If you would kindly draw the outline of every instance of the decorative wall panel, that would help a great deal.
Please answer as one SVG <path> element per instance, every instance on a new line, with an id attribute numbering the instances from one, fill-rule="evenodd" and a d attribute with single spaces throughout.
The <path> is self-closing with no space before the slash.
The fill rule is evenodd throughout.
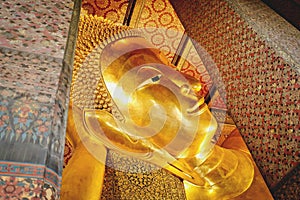
<path id="1" fill-rule="evenodd" d="M 1 12 L 0 39 L 0 199 L 58 199 L 59 195 L 63 160 L 63 151 L 65 140 L 65 124 L 71 74 L 72 60 L 66 58 L 72 58 L 72 50 L 66 49 L 75 47 L 70 39 L 67 46 L 68 31 L 72 39 L 76 34 L 76 28 L 69 29 L 69 25 L 77 21 L 75 16 L 71 21 L 73 7 L 77 8 L 77 15 L 80 5 L 80 1 L 27 1 L 2 1 L 0 8 Z"/>
<path id="2" fill-rule="evenodd" d="M 274 186 L 279 181 L 292 169 L 299 163 L 299 116 L 300 112 L 299 87 L 299 56 L 296 52 L 300 51 L 299 39 L 300 35 L 298 31 L 259 1 L 234 1 L 230 4 L 223 0 L 203 1 L 199 0 L 187 1 L 174 1 L 172 3 L 188 34 L 206 49 L 216 64 L 225 85 L 227 104 L 229 110 L 263 175 L 270 186 Z M 221 84 L 213 73 L 212 78 L 216 84 Z M 219 94 L 224 98 L 225 91 L 221 89 Z"/>
<path id="3" fill-rule="evenodd" d="M 28 0 L 20 1 L 13 1 L 3 0 L 0 7 L 1 14 L 0 25 L 1 23 L 0 46 L 3 47 L 11 48 L 34 53 L 41 53 L 48 56 L 60 58 L 62 59 L 64 54 L 66 39 L 67 41 L 68 32 L 73 6 L 73 2 L 70 0 L 61 2 L 56 0 L 52 1 L 41 0 L 37 1 Z"/>
<path id="4" fill-rule="evenodd" d="M 105 1 L 97 0 L 83 0 L 82 3 L 82 8 L 89 14 L 94 15 L 101 16 L 113 22 L 121 24 L 123 23 L 127 7 L 128 7 L 128 0 L 103 0 Z"/>

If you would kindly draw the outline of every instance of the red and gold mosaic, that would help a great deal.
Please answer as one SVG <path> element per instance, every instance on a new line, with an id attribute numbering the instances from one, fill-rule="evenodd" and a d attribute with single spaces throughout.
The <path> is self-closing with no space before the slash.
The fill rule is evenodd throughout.
<path id="1" fill-rule="evenodd" d="M 268 34 L 263 36 L 253 29 L 251 25 L 229 5 L 226 1 L 220 0 L 206 1 L 194 0 L 188 2 L 172 1 L 175 8 L 186 29 L 187 33 L 206 49 L 215 62 L 226 89 L 228 108 L 248 146 L 255 160 L 267 182 L 270 186 L 274 186 L 279 181 L 294 167 L 299 163 L 299 126 L 300 103 L 299 96 L 299 75 L 287 61 L 280 56 L 280 52 L 275 49 L 263 38 L 269 38 Z M 254 2 L 251 12 L 258 13 L 257 10 L 264 9 L 254 5 Z M 270 15 L 265 8 L 264 16 Z M 215 83 L 220 84 L 217 80 L 213 80 Z M 187 7 L 191 8 L 188 10 L 184 9 Z M 277 18 L 273 16 L 274 21 Z"/>

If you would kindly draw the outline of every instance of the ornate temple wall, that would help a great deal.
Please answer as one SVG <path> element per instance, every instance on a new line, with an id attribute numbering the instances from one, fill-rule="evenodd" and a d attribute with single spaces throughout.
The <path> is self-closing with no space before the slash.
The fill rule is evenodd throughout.
<path id="1" fill-rule="evenodd" d="M 300 35 L 298 30 L 291 25 L 260 1 L 247 1 L 243 0 L 227 1 L 220 0 L 204 1 L 200 0 L 184 1 L 171 0 L 171 2 L 186 30 L 190 37 L 194 38 L 200 45 L 206 49 L 216 64 L 227 94 L 226 98 L 229 111 L 247 144 L 268 185 L 273 189 L 276 196 L 276 190 L 284 191 L 281 186 L 288 188 L 284 182 L 289 178 L 283 178 L 287 175 L 291 180 L 292 186 L 282 199 L 294 198 L 299 192 L 299 188 L 295 186 L 294 182 L 299 182 L 299 176 L 296 178 L 299 173 L 299 139 L 299 82 L 300 62 L 299 58 L 300 46 Z M 225 93 L 220 86 L 221 82 L 212 75 L 221 90 L 221 95 Z"/>
<path id="2" fill-rule="evenodd" d="M 78 21 L 75 16 L 79 16 L 80 1 L 32 1 L 27 0 L 23 1 L 2 1 L 0 7 L 1 14 L 0 55 L 0 199 L 59 199 L 65 138 L 65 133 L 69 90 L 71 78 L 74 43 L 76 36 L 76 29 Z M 69 29 L 70 25 L 75 24 Z"/>
<path id="3" fill-rule="evenodd" d="M 293 199 L 299 192 L 299 66 L 299 32 L 259 1 L 230 1 L 221 0 L 203 1 L 199 0 L 185 1 L 173 0 L 172 3 L 187 33 L 207 50 L 215 62 L 225 85 L 227 103 L 230 113 L 242 134 L 254 158 L 267 182 L 274 192 L 274 196 L 279 199 Z M 13 2 L 3 1 L 0 7 L 1 13 L 5 17 L 1 19 L 0 54 L 0 197 L 11 198 L 58 198 L 61 178 L 63 149 L 65 138 L 65 125 L 74 46 L 80 6 L 80 1 L 69 1 L 36 1 L 33 5 L 31 1 L 18 1 Z M 141 181 L 144 186 L 140 190 L 149 195 L 147 186 L 152 184 L 153 180 L 163 179 L 164 184 L 150 186 L 158 190 L 165 199 L 177 195 L 181 199 L 183 195 L 182 185 L 172 185 L 172 193 L 164 192 L 165 188 L 171 187 L 169 183 L 179 183 L 178 179 L 163 171 L 158 171 L 157 174 L 146 175 Z M 117 4 L 118 9 L 111 9 L 105 4 L 100 4 L 100 9 L 109 19 L 115 19 L 115 23 L 123 23 L 121 16 L 125 14 L 128 1 L 106 1 Z M 119 189 L 125 191 L 130 182 L 119 182 Z M 103 191 L 113 193 L 112 185 L 107 184 Z M 128 180 L 128 175 L 118 173 L 120 180 Z M 111 161 L 121 159 L 112 152 L 110 156 Z M 92 13 L 97 4 L 85 4 L 86 9 L 89 5 Z M 106 179 L 113 183 L 112 176 L 107 176 Z M 136 177 L 131 178 L 132 182 L 140 180 Z M 208 80 L 214 79 L 213 73 Z M 222 96 L 222 87 L 218 87 Z M 111 169 L 111 174 L 116 175 Z M 215 79 L 214 83 L 220 82 Z M 73 18 L 71 19 L 73 7 Z M 68 31 L 69 39 L 67 44 Z"/>

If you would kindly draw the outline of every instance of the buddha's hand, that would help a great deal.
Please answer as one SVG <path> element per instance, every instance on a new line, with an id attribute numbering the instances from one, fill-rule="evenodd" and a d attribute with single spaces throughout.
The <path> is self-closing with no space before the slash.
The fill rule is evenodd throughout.
<path id="1" fill-rule="evenodd" d="M 146 140 L 138 139 L 134 139 L 120 129 L 117 125 L 112 115 L 106 111 L 101 110 L 85 109 L 83 110 L 74 105 L 71 109 L 72 109 L 73 129 L 75 129 L 81 139 L 82 145 L 89 145 L 98 143 L 100 145 L 104 145 L 106 148 L 115 150 L 121 153 L 129 155 L 138 158 L 156 165 L 160 167 L 164 168 L 173 173 L 185 179 L 200 185 L 204 183 L 202 179 L 192 170 L 188 167 L 181 163 L 166 151 L 158 147 Z M 91 146 L 86 148 L 91 150 Z M 95 150 L 94 145 L 92 148 Z"/>
<path id="2" fill-rule="evenodd" d="M 111 149 L 120 149 L 124 151 L 128 151 L 134 153 L 146 153 L 151 151 L 149 147 L 145 145 L 142 141 L 136 140 L 130 137 L 119 129 L 113 117 L 109 112 L 101 110 L 93 109 L 81 109 L 75 105 L 74 105 L 69 108 L 68 131 L 68 137 L 75 141 L 82 140 L 80 141 L 84 143 L 91 140 L 97 143 L 102 144 Z"/>

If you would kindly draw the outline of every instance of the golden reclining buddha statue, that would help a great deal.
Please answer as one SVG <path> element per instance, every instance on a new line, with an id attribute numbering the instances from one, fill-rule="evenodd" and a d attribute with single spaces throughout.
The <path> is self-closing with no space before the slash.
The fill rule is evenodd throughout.
<path id="1" fill-rule="evenodd" d="M 237 196 L 245 191 L 251 184 L 254 174 L 253 164 L 248 155 L 240 151 L 223 148 L 212 144 L 211 140 L 215 133 L 218 125 L 199 92 L 201 85 L 197 80 L 174 69 L 163 53 L 154 47 L 138 32 L 123 26 L 119 26 L 99 17 L 83 15 L 80 22 L 74 66 L 67 131 L 67 138 L 75 149 L 72 157 L 63 172 L 61 199 L 100 199 L 104 175 L 107 150 L 111 149 L 154 164 L 167 170 L 184 181 L 184 185 L 188 199 L 227 199 Z M 101 26 L 91 29 L 89 24 L 93 23 L 96 19 Z"/>

